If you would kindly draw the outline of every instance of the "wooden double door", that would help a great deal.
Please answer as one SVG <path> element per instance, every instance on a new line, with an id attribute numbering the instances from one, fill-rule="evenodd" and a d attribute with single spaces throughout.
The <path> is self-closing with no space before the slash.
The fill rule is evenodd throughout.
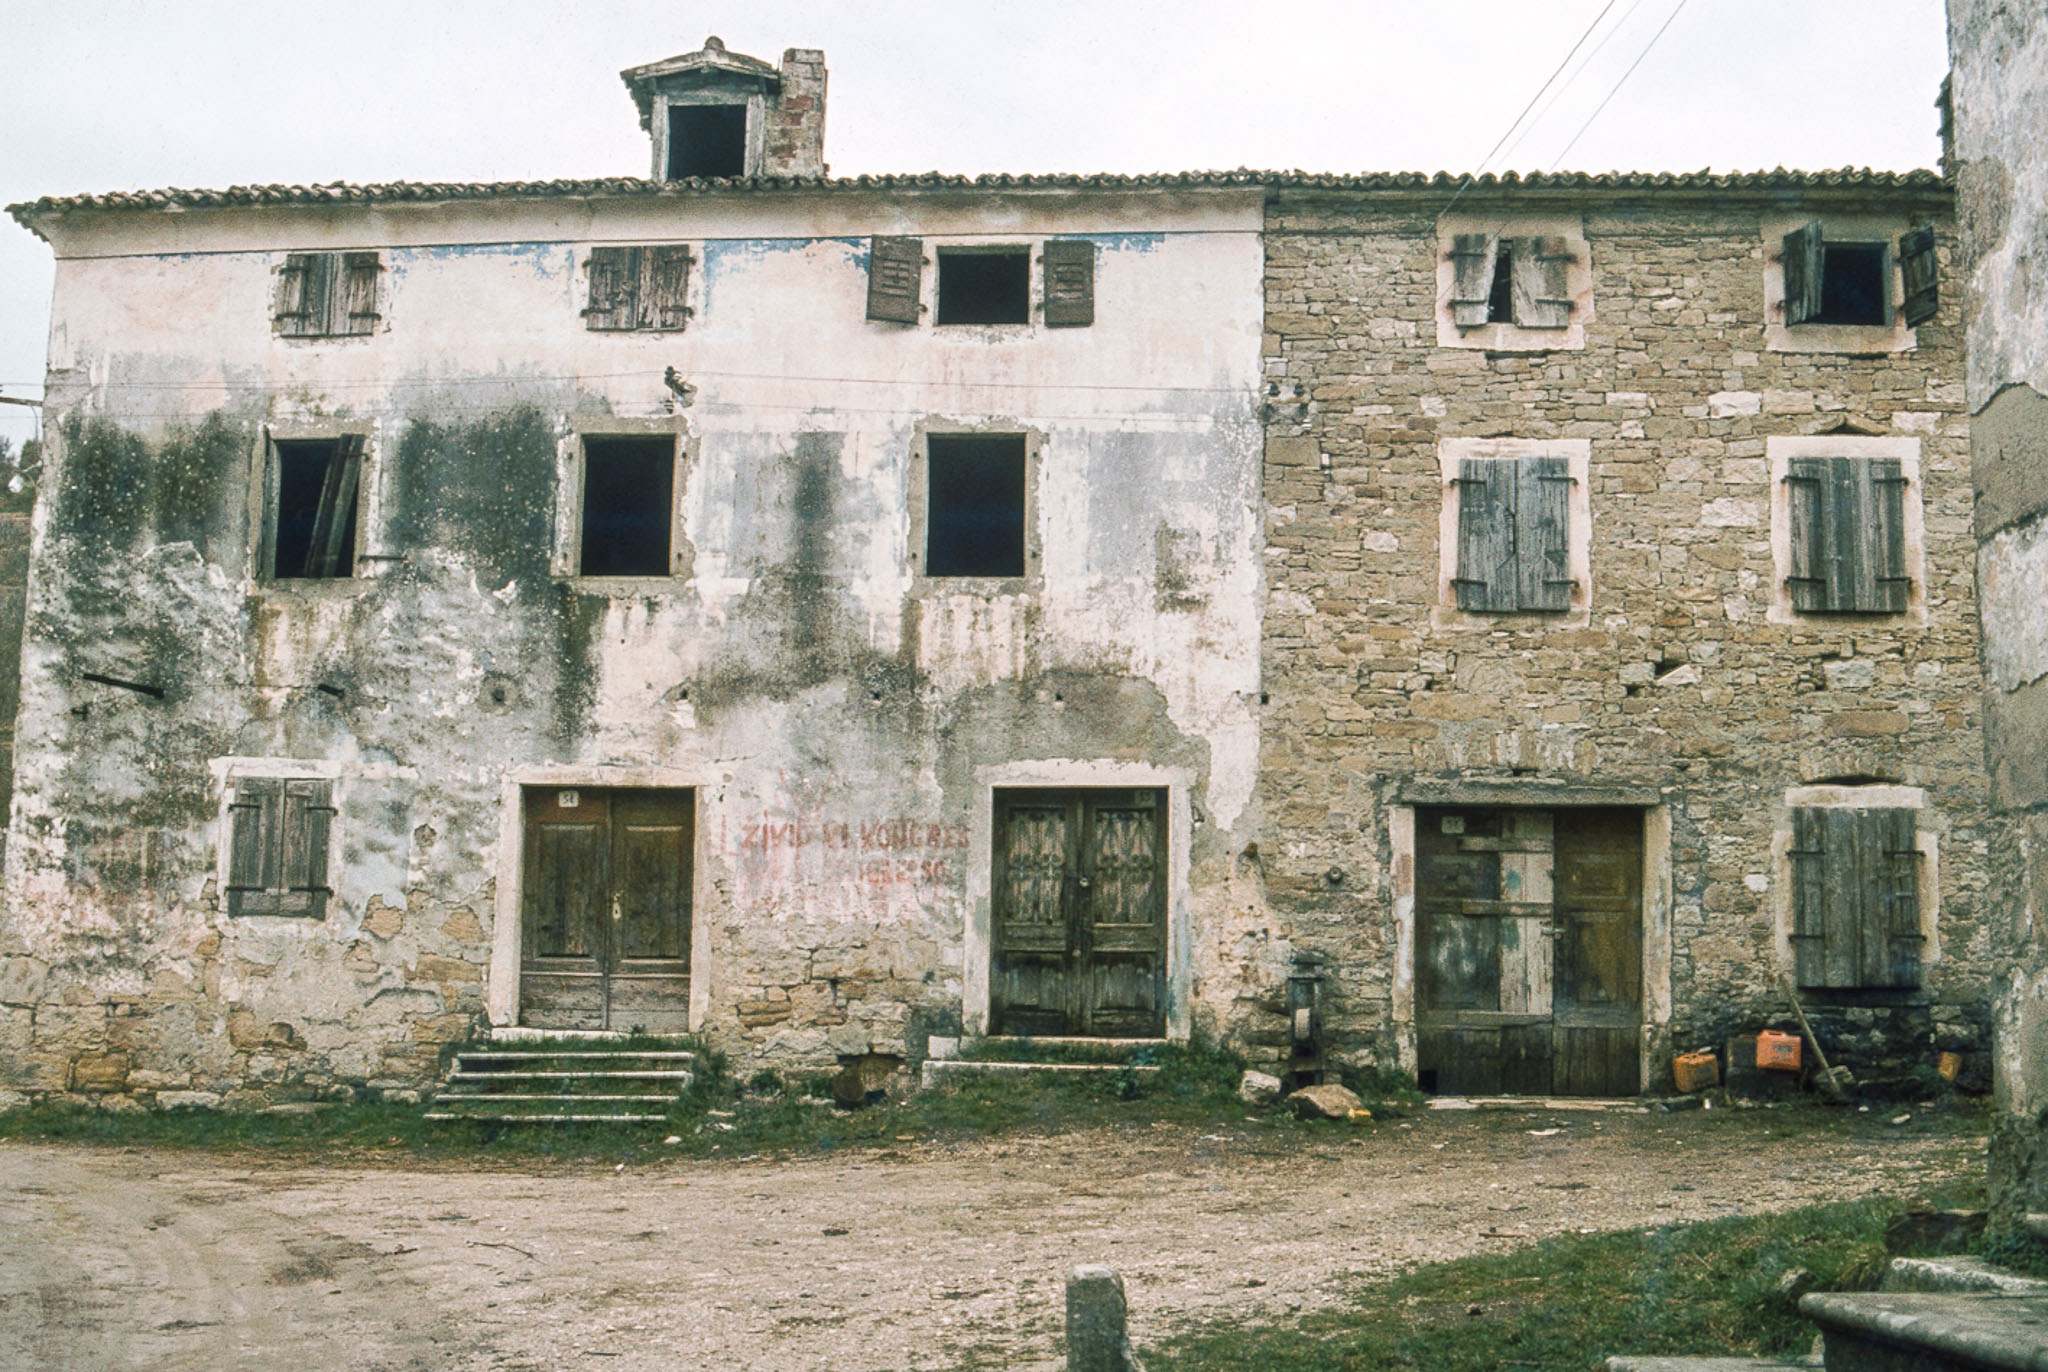
<path id="1" fill-rule="evenodd" d="M 1565 809 L 1418 809 L 1416 819 L 1416 985 L 1418 1076 L 1423 1089 L 1448 1094 L 1634 1095 L 1641 1087 L 1643 872 L 1643 812 L 1636 809 L 1586 807 Z"/>
<path id="2" fill-rule="evenodd" d="M 1072 790 L 1006 789 L 995 792 L 992 897 L 991 1033 L 1109 1037 L 1160 1037 L 1165 1031 L 1167 879 L 1166 796 L 1160 789 Z"/>
<path id="3" fill-rule="evenodd" d="M 688 1030 L 694 795 L 687 790 L 533 787 L 525 792 L 520 1022 L 528 1026 L 571 1029 L 643 1029 L 651 1033 L 679 1033 Z"/>

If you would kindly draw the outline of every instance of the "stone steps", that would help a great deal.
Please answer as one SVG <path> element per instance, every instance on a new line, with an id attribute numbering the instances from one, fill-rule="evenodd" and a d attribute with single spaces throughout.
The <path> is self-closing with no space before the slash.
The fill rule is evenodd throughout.
<path id="1" fill-rule="evenodd" d="M 436 1121 L 468 1120 L 501 1123 L 646 1123 L 666 1121 L 668 1108 L 694 1081 L 695 1053 L 683 1050 L 585 1046 L 599 1040 L 550 1034 L 547 1038 L 513 1039 L 533 1045 L 522 1051 L 497 1048 L 458 1052 L 446 1082 L 423 1117 Z M 494 1035 L 494 1044 L 508 1041 Z"/>
<path id="2" fill-rule="evenodd" d="M 1168 1041 L 1163 1038 L 1104 1038 L 1053 1036 L 989 1036 L 967 1040 L 934 1036 L 929 1042 L 929 1057 L 922 1067 L 920 1085 L 926 1089 L 945 1084 L 957 1085 L 979 1078 L 1011 1079 L 1039 1075 L 1082 1077 L 1129 1071 L 1142 1078 L 1157 1075 L 1158 1067 L 1131 1063 L 1129 1059 L 1136 1054 L 1165 1047 Z M 1083 1059 L 1075 1061 L 1036 1061 L 1025 1055 L 1033 1049 L 1053 1049 Z"/>

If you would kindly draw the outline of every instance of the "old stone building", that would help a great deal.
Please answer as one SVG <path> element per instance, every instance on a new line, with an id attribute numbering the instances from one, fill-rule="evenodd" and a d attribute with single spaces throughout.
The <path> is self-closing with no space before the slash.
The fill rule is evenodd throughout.
<path id="1" fill-rule="evenodd" d="M 1990 1171 L 1993 1218 L 2001 1229 L 2048 1210 L 2048 899 L 2048 277 L 2048 170 L 2040 154 L 2048 128 L 2048 17 L 2036 6 L 1950 0 L 1951 114 L 1947 145 L 1962 224 L 1960 269 L 1968 343 L 1967 396 L 1977 494 L 1974 528 L 1982 621 L 1985 754 L 1994 824 L 1987 902 L 1996 958 L 1997 1098 Z"/>
<path id="2" fill-rule="evenodd" d="M 1291 1068 L 1402 1066 L 1436 1090 L 1628 1094 L 1669 1081 L 1669 1052 L 1782 1019 L 1789 976 L 1841 1056 L 1873 1075 L 1980 1049 L 1986 968 L 1967 459 L 1948 188 L 1930 175 L 1572 178 L 1513 183 L 1259 175 L 830 178 L 823 159 L 824 59 L 799 49 L 770 66 L 715 42 L 623 74 L 650 137 L 650 177 L 538 184 L 269 187 L 72 197 L 13 207 L 58 257 L 43 484 L 35 513 L 0 947 L 0 1089 L 171 1104 L 431 1082 L 449 1045 L 508 1029 L 702 1031 L 745 1068 L 920 1058 L 934 1035 L 1218 1036 Z"/>
<path id="3" fill-rule="evenodd" d="M 1288 958 L 1321 965 L 1333 1053 L 1415 1068 L 1427 1089 L 1620 1094 L 1669 1079 L 1671 1054 L 1790 1020 L 1789 979 L 1836 1057 L 1868 1078 L 1933 1068 L 1939 1052 L 1983 1049 L 1986 835 L 1979 785 L 1968 454 L 1950 192 L 1932 173 L 1748 176 L 1301 179 L 1276 187 L 1268 206 L 1265 367 L 1267 571 L 1258 873 Z M 1284 1042 L 1271 995 L 1241 1006 L 1240 1033 Z"/>
<path id="4" fill-rule="evenodd" d="M 442 1049 L 487 1025 L 705 1031 L 741 1064 L 828 1067 L 844 1055 L 917 1055 L 929 1033 L 988 1028 L 1156 1036 L 1189 1030 L 1198 931 L 1218 923 L 1258 761 L 1260 186 L 1238 176 L 824 179 L 822 55 L 794 49 L 775 67 L 716 44 L 624 74 L 651 136 L 654 176 L 563 184 L 285 187 L 76 197 L 14 207 L 57 254 L 45 479 L 36 521 L 19 762 L 0 936 L 0 1074 L 15 1091 L 136 1094 L 161 1103 L 340 1084 L 406 1090 L 437 1076 Z"/>

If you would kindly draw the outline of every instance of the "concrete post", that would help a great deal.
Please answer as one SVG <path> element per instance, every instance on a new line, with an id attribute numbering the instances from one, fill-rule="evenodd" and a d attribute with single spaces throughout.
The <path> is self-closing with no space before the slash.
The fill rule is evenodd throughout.
<path id="1" fill-rule="evenodd" d="M 1072 1372 L 1144 1372 L 1131 1348 L 1126 1331 L 1126 1300 L 1121 1276 L 1112 1268 L 1102 1265 L 1086 1265 L 1074 1267 L 1067 1278 L 1066 1297 L 1067 1368 Z"/>

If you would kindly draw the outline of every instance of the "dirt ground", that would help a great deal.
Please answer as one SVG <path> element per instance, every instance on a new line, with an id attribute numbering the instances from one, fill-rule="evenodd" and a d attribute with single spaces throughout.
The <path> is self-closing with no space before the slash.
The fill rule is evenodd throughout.
<path id="1" fill-rule="evenodd" d="M 1982 1173 L 1982 1136 L 1951 1116 L 1859 1117 L 1851 1128 L 1808 1129 L 1786 1112 L 1426 1112 L 1411 1120 L 1284 1131 L 1250 1122 L 1212 1131 L 1170 1126 L 929 1145 L 904 1143 L 897 1151 L 777 1160 L 478 1170 L 460 1164 L 308 1165 L 264 1156 L 0 1143 L 0 1368 L 558 1369 L 820 1369 L 1057 1368 L 1065 1272 L 1076 1263 L 1107 1262 L 1125 1274 L 1136 1342 L 1214 1319 L 1273 1321 L 1339 1301 L 1355 1278 L 1557 1234 L 1711 1218 L 1874 1194 L 1912 1196 L 1940 1179 Z"/>

